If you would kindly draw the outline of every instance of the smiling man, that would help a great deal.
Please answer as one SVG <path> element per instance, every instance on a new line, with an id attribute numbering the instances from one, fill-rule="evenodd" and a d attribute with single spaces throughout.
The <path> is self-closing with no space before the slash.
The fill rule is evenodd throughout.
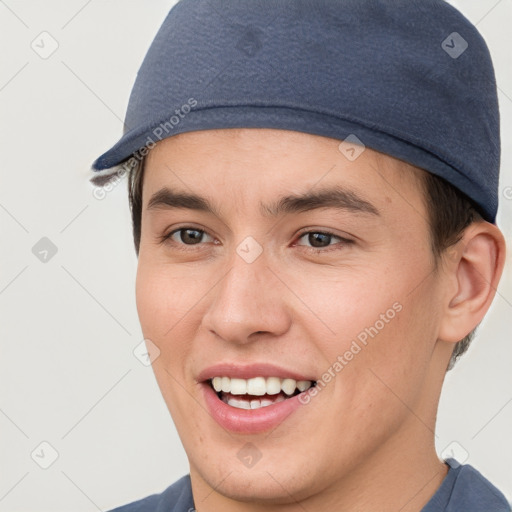
<path id="1" fill-rule="evenodd" d="M 443 1 L 327 0 L 181 0 L 170 12 L 148 52 L 133 89 L 122 139 L 94 163 L 95 170 L 111 169 L 96 179 L 97 184 L 128 169 L 135 244 L 139 260 L 136 292 L 139 317 L 160 388 L 188 457 L 191 472 L 163 492 L 115 510 L 121 511 L 228 512 L 341 510 L 366 512 L 511 511 L 502 494 L 473 467 L 437 457 L 434 441 L 436 413 L 445 373 L 468 346 L 473 332 L 490 307 L 504 266 L 505 240 L 495 224 L 499 160 L 499 118 L 494 75 L 487 47 L 474 27 L 458 12 Z"/>

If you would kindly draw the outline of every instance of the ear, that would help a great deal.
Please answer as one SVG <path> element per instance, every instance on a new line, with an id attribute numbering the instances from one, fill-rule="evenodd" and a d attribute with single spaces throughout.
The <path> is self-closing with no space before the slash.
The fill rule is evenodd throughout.
<path id="1" fill-rule="evenodd" d="M 504 266 L 506 249 L 503 235 L 497 226 L 485 221 L 480 221 L 469 226 L 465 231 L 462 239 L 446 252 L 444 264 L 448 286 L 447 285 L 446 303 L 438 339 L 448 342 L 456 343 L 462 339 L 480 323 L 492 303 Z"/>

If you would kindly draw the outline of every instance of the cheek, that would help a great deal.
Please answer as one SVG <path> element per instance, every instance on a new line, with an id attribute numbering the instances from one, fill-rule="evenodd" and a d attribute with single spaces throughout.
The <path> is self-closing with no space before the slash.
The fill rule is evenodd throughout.
<path id="1" fill-rule="evenodd" d="M 310 318 L 311 338 L 323 347 L 322 351 L 330 354 L 330 359 L 349 349 L 353 341 L 358 341 L 363 348 L 372 339 L 384 337 L 385 332 L 390 330 L 403 310 L 400 280 L 387 277 L 390 273 L 381 268 L 378 275 L 375 269 L 337 269 L 331 274 L 319 273 L 313 278 L 297 280 L 291 276 L 293 289 L 308 307 L 303 319 Z M 299 319 L 300 324 L 305 324 Z"/>
<path id="2" fill-rule="evenodd" d="M 167 316 L 162 313 L 169 310 L 170 303 L 169 296 L 169 287 L 165 284 L 167 280 L 157 273 L 152 265 L 147 263 L 143 257 L 140 257 L 137 270 L 136 285 L 136 304 L 142 329 L 145 337 L 155 336 L 157 339 L 164 332 L 165 324 L 164 320 Z"/>
<path id="3" fill-rule="evenodd" d="M 136 287 L 136 301 L 139 318 L 144 338 L 152 341 L 160 351 L 152 366 L 159 388 L 174 420 L 178 425 L 185 421 L 182 417 L 182 411 L 190 411 L 190 395 L 193 385 L 187 377 L 189 368 L 193 358 L 193 345 L 195 314 L 194 305 L 198 303 L 198 287 L 187 285 L 187 277 L 178 277 L 173 273 L 168 265 L 163 265 L 145 256 L 141 251 L 137 270 Z"/>
<path id="4" fill-rule="evenodd" d="M 200 292 L 197 286 L 187 286 L 185 277 L 178 277 L 170 271 L 170 267 L 150 261 L 143 254 L 139 259 L 136 283 L 136 302 L 139 319 L 144 338 L 152 341 L 160 351 L 159 357 L 153 364 L 153 369 L 159 383 L 164 389 L 175 386 L 172 376 L 182 383 L 186 367 L 190 362 L 191 345 L 190 341 L 193 337 L 193 327 L 191 323 L 195 312 L 194 305 L 198 303 L 198 296 Z M 162 381 L 167 381 L 164 387 Z"/>
<path id="5" fill-rule="evenodd" d="M 151 256 L 147 256 L 141 251 L 138 264 L 136 283 L 136 303 L 140 321 L 144 335 L 149 337 L 153 336 L 159 340 L 172 338 L 175 331 L 181 328 L 181 322 L 194 307 L 203 292 L 201 287 L 195 279 L 193 274 L 189 274 L 181 269 L 179 273 L 175 272 L 171 266 Z"/>
<path id="6" fill-rule="evenodd" d="M 318 311 L 324 325 L 315 320 L 315 324 L 327 333 L 325 326 L 329 327 L 329 335 L 323 336 L 311 329 L 311 339 L 315 339 L 324 356 L 325 371 L 329 371 L 341 377 L 342 389 L 350 388 L 351 396 L 364 396 L 366 402 L 393 394 L 386 388 L 385 383 L 404 396 L 416 393 L 420 387 L 430 362 L 430 357 L 437 338 L 436 332 L 439 316 L 438 292 L 434 276 L 429 277 L 429 266 L 424 260 L 413 265 L 410 260 L 400 265 L 395 265 L 399 255 L 395 255 L 393 267 L 380 266 L 378 273 L 370 270 L 349 275 L 342 281 L 317 280 L 318 287 L 302 286 L 302 292 L 312 311 Z M 379 376 L 384 382 L 380 384 Z"/>
<path id="7" fill-rule="evenodd" d="M 353 396 L 360 396 L 359 404 L 354 406 L 363 415 L 368 415 L 372 408 L 381 410 L 382 420 L 392 424 L 409 414 L 408 406 L 414 410 L 421 402 L 428 376 L 432 354 L 437 338 L 438 310 L 435 299 L 436 295 L 431 286 L 424 285 L 413 293 L 406 287 L 396 287 L 395 292 L 380 304 L 379 315 L 373 319 L 369 318 L 370 329 L 367 325 L 356 336 L 364 335 L 365 344 L 359 343 L 362 351 L 352 360 L 356 363 L 346 368 L 345 381 Z M 386 309 L 394 299 L 392 310 Z"/>

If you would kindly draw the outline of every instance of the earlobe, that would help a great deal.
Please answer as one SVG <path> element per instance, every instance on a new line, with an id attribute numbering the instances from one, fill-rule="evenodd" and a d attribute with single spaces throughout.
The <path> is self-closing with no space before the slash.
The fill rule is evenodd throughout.
<path id="1" fill-rule="evenodd" d="M 450 250 L 449 274 L 447 278 L 453 280 L 454 285 L 448 292 L 447 300 L 439 335 L 440 340 L 456 343 L 461 340 L 479 324 L 488 310 L 494 297 L 503 270 L 505 259 L 505 241 L 502 233 L 496 226 L 485 221 L 481 221 L 470 226 L 466 230 L 463 237 L 454 248 Z"/>

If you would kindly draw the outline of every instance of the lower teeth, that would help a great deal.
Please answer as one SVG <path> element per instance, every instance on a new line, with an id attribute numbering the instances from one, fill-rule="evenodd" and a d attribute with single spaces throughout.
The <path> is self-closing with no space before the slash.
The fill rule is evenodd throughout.
<path id="1" fill-rule="evenodd" d="M 223 402 L 231 406 L 236 408 L 249 410 L 250 409 L 257 409 L 278 403 L 284 401 L 286 398 L 281 395 L 282 394 L 276 395 L 274 399 L 260 398 L 247 399 L 239 398 L 235 398 L 231 395 L 232 396 L 227 396 L 226 394 L 222 394 L 220 397 Z"/>

